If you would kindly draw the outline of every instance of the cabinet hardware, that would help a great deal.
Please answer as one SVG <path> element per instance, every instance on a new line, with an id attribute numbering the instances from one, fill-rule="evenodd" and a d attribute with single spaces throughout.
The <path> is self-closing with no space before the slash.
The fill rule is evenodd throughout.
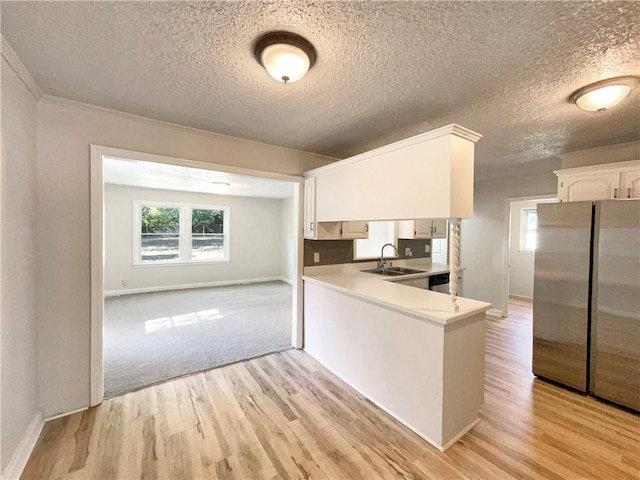
<path id="1" fill-rule="evenodd" d="M 631 198 L 631 188 L 627 188 L 627 198 Z"/>
<path id="2" fill-rule="evenodd" d="M 368 233 L 369 229 L 369 227 L 368 222 L 365 226 L 365 232 Z"/>
<path id="3" fill-rule="evenodd" d="M 613 193 L 614 191 L 614 196 L 613 194 L 614 199 L 617 199 L 618 197 L 618 188 L 614 188 Z"/>
<path id="4" fill-rule="evenodd" d="M 311 222 L 310 225 L 310 230 L 313 231 L 314 231 L 314 222 Z"/>

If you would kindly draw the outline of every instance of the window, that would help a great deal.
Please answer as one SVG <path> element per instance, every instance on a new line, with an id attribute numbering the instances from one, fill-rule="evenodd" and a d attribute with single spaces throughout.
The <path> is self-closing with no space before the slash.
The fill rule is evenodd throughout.
<path id="1" fill-rule="evenodd" d="M 369 226 L 368 239 L 355 239 L 354 248 L 354 259 L 367 259 L 380 258 L 380 252 L 383 245 L 389 243 L 396 244 L 396 232 L 395 228 L 396 222 L 392 221 L 370 221 Z M 385 251 L 385 258 L 391 258 L 396 256 L 394 250 L 389 247 Z"/>
<path id="2" fill-rule="evenodd" d="M 218 209 L 214 210 L 206 209 L 193 209 L 191 221 L 191 258 L 198 261 L 219 260 L 224 260 L 225 255 L 224 242 L 224 211 Z"/>
<path id="3" fill-rule="evenodd" d="M 537 213 L 536 209 L 522 209 L 521 219 L 520 240 L 520 251 L 527 252 L 533 252 L 536 250 L 537 242 Z"/>
<path id="4" fill-rule="evenodd" d="M 180 210 L 177 208 L 166 208 L 150 206 L 141 206 L 140 251 L 140 261 L 160 261 L 175 260 L 179 258 L 180 250 Z"/>
<path id="5" fill-rule="evenodd" d="M 229 219 L 229 206 L 170 204 L 138 201 L 134 203 L 134 256 L 133 263 L 139 265 L 195 263 L 229 261 L 228 225 Z"/>

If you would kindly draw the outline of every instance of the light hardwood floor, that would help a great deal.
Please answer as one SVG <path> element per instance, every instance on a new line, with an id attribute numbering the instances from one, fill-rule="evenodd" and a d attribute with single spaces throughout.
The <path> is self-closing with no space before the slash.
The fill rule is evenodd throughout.
<path id="1" fill-rule="evenodd" d="M 421 478 L 505 479 L 514 478 L 549 479 L 567 478 L 636 479 L 640 478 L 640 416 L 534 378 L 530 372 L 531 344 L 531 304 L 517 301 L 510 304 L 510 318 L 487 321 L 486 391 L 480 424 L 447 451 L 442 454 L 366 400 L 300 350 L 279 353 L 187 377 L 114 398 L 93 409 L 47 422 L 22 478 L 140 479 L 163 478 L 179 479 L 200 478 L 330 478 L 334 479 Z"/>

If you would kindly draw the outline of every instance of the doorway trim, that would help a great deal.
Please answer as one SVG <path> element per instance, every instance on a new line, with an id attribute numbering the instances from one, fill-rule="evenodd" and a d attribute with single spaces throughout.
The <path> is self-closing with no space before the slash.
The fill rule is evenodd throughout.
<path id="1" fill-rule="evenodd" d="M 210 170 L 262 178 L 288 181 L 295 184 L 293 197 L 294 273 L 292 296 L 292 346 L 297 349 L 303 348 L 303 301 L 302 297 L 303 241 L 302 233 L 303 217 L 302 203 L 304 182 L 303 177 L 185 159 L 114 148 L 91 144 L 90 149 L 90 232 L 91 298 L 90 321 L 90 407 L 96 406 L 104 400 L 103 330 L 104 318 L 104 203 L 104 157 L 110 157 L 159 163 L 185 167 Z"/>
<path id="2" fill-rule="evenodd" d="M 509 197 L 505 199 L 504 220 L 503 247 L 503 275 L 501 300 L 502 304 L 501 313 L 501 317 L 508 317 L 509 290 L 510 282 L 510 254 L 511 210 L 512 203 L 521 201 L 540 200 L 546 200 L 557 199 L 557 192 L 540 195 L 516 197 Z"/>

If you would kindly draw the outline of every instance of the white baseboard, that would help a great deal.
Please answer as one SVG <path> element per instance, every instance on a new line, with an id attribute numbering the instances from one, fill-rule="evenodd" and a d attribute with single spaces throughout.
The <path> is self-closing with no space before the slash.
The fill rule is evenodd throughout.
<path id="1" fill-rule="evenodd" d="M 43 428 L 44 424 L 42 413 L 39 409 L 28 426 L 19 444 L 11 457 L 10 461 L 1 476 L 2 480 L 18 480 L 22 474 L 32 452 Z"/>
<path id="2" fill-rule="evenodd" d="M 477 425 L 479 424 L 480 420 L 478 417 L 477 419 L 472 422 L 464 428 L 453 438 L 443 446 L 440 450 L 444 452 L 446 450 L 455 443 L 467 433 Z"/>
<path id="3" fill-rule="evenodd" d="M 131 294 L 146 293 L 164 291 L 189 289 L 198 288 L 204 288 L 221 286 L 236 285 L 274 281 L 283 281 L 289 283 L 291 282 L 281 277 L 263 277 L 261 278 L 243 279 L 190 284 L 160 286 L 126 289 L 105 291 L 103 296 L 108 297 Z"/>
<path id="4" fill-rule="evenodd" d="M 290 285 L 293 285 L 293 280 L 289 278 L 281 277 L 280 276 L 279 280 Z"/>
<path id="5" fill-rule="evenodd" d="M 330 370 L 332 374 L 336 376 L 367 399 L 369 401 L 377 406 L 406 427 L 415 433 L 431 445 L 440 451 L 443 452 L 456 442 L 473 428 L 480 422 L 480 419 L 478 418 L 464 428 L 452 439 L 444 445 L 439 442 L 434 440 L 419 430 L 410 423 L 390 409 L 373 398 L 366 392 L 350 383 L 344 378 L 333 370 Z M 319 360 L 306 350 L 302 350 L 327 369 L 329 369 Z"/>
<path id="6" fill-rule="evenodd" d="M 486 312 L 486 317 L 499 320 L 503 318 L 502 315 L 502 311 L 498 309 L 491 309 Z"/>
<path id="7" fill-rule="evenodd" d="M 532 302 L 533 300 L 533 298 L 532 297 L 524 296 L 513 294 L 509 294 L 509 299 L 513 299 L 514 300 Z"/>
<path id="8" fill-rule="evenodd" d="M 82 412 L 89 409 L 88 405 L 85 407 L 79 408 L 71 411 L 65 412 L 64 412 L 50 416 L 45 419 L 45 422 L 48 421 L 71 415 L 77 413 Z"/>

